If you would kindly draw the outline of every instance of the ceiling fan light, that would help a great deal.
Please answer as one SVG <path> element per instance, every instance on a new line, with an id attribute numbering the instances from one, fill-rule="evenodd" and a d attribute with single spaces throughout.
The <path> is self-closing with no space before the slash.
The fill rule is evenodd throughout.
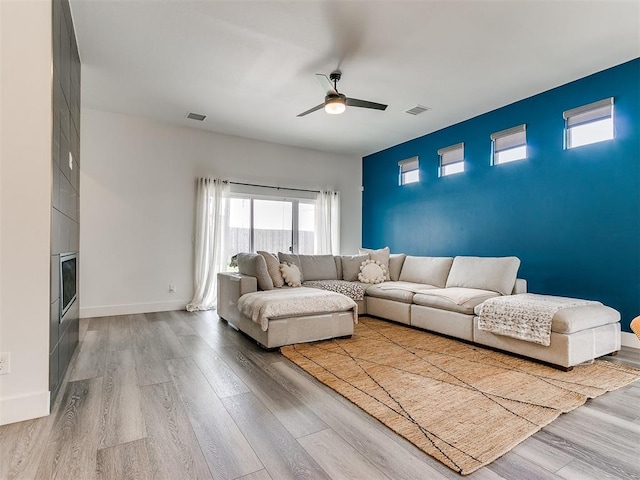
<path id="1" fill-rule="evenodd" d="M 324 108 L 326 113 L 331 114 L 340 114 L 344 112 L 346 108 L 346 102 L 344 98 L 338 97 L 328 98 L 326 99 Z"/>

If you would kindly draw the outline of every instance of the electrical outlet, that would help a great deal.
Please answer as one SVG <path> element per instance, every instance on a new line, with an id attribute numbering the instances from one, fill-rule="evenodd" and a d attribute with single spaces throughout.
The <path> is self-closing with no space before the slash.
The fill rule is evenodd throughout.
<path id="1" fill-rule="evenodd" d="M 0 353 L 0 375 L 7 374 L 11 373 L 10 372 L 10 353 Z"/>
<path id="2" fill-rule="evenodd" d="M 169 287 L 169 292 L 174 294 L 176 289 L 174 284 L 170 284 Z"/>

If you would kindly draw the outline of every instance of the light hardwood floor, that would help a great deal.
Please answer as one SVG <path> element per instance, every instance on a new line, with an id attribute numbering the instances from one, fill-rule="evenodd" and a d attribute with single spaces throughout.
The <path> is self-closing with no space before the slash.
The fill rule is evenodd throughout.
<path id="1" fill-rule="evenodd" d="M 257 480 L 274 479 L 452 479 L 461 477 L 429 457 L 276 353 L 264 351 L 210 313 L 167 312 L 163 313 L 96 318 L 81 321 L 79 345 L 50 416 L 0 427 L 0 479 L 170 479 L 209 478 Z M 564 415 L 496 461 L 466 478 L 475 479 L 640 479 L 640 381 L 588 402 L 585 406 Z M 640 367 L 640 350 L 625 349 L 610 360 Z"/>

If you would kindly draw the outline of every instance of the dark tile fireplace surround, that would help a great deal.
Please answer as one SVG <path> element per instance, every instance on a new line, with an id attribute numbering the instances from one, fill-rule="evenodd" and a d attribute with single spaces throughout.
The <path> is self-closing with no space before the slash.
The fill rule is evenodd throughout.
<path id="1" fill-rule="evenodd" d="M 52 403 L 56 396 L 74 351 L 78 343 L 79 321 L 79 297 L 74 300 L 61 319 L 61 254 L 75 253 L 79 252 L 79 182 L 80 156 L 80 63 L 73 22 L 68 0 L 52 0 L 53 70 L 53 120 L 52 151 L 53 175 L 52 179 L 51 244 L 50 340 L 49 383 Z M 75 264 L 77 273 L 80 259 L 79 253 Z"/>

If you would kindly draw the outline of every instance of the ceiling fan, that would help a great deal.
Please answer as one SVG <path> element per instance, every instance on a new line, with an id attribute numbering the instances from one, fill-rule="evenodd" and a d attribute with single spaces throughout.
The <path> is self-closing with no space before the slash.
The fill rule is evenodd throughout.
<path id="1" fill-rule="evenodd" d="M 316 77 L 327 94 L 324 102 L 304 112 L 297 115 L 297 117 L 301 117 L 316 111 L 324 107 L 325 111 L 330 114 L 339 114 L 344 112 L 347 106 L 373 109 L 380 110 L 385 110 L 388 106 L 383 104 L 362 100 L 347 97 L 343 94 L 338 92 L 337 87 L 337 83 L 341 77 L 341 72 L 337 70 L 331 73 L 329 77 L 323 74 L 316 74 Z"/>

